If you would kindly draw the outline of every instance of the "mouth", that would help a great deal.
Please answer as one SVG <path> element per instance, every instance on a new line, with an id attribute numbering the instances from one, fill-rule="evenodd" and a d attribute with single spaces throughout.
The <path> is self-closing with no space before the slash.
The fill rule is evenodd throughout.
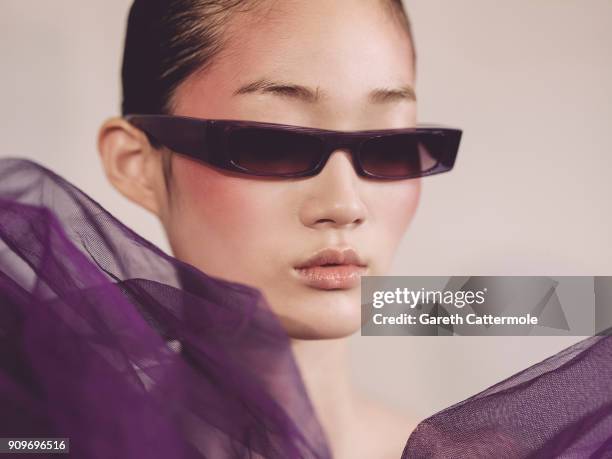
<path id="1" fill-rule="evenodd" d="M 348 248 L 342 250 L 330 248 L 326 248 L 316 253 L 304 262 L 294 267 L 294 271 L 302 282 L 311 287 L 325 290 L 346 289 L 350 289 L 359 285 L 361 276 L 367 272 L 368 267 L 354 249 Z"/>

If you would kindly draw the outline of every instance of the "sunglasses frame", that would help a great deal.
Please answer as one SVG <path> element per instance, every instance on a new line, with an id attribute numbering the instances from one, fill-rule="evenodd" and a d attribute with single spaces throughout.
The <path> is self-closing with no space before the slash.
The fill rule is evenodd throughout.
<path id="1" fill-rule="evenodd" d="M 348 131 L 341 131 L 255 121 L 223 119 L 206 119 L 169 115 L 130 114 L 123 117 L 128 122 L 145 133 L 154 149 L 163 145 L 175 152 L 223 169 L 248 175 L 266 177 L 289 178 L 307 177 L 317 175 L 324 167 L 332 153 L 339 149 L 345 149 L 350 152 L 355 170 L 360 176 L 382 180 L 399 180 L 422 177 L 449 171 L 453 168 L 457 155 L 463 130 L 449 127 L 433 125 L 420 125 L 416 127 L 387 129 Z M 318 163 L 308 170 L 295 173 L 284 173 L 274 174 L 251 171 L 235 163 L 229 152 L 228 143 L 230 134 L 236 130 L 253 128 L 297 133 L 316 137 L 321 143 L 323 148 Z M 408 133 L 428 137 L 432 140 L 444 143 L 445 158 L 438 158 L 435 166 L 418 174 L 407 176 L 383 176 L 369 172 L 363 168 L 361 157 L 361 148 L 366 141 L 376 138 Z"/>

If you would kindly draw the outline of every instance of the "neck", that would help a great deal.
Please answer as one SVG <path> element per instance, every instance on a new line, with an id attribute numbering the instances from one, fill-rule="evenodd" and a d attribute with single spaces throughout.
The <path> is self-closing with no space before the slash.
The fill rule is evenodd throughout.
<path id="1" fill-rule="evenodd" d="M 292 340 L 292 349 L 309 397 L 312 403 L 319 421 L 326 434 L 332 450 L 343 449 L 345 443 L 349 441 L 350 428 L 354 420 L 354 413 L 357 396 L 350 382 L 348 337 L 339 339 L 313 340 Z"/>

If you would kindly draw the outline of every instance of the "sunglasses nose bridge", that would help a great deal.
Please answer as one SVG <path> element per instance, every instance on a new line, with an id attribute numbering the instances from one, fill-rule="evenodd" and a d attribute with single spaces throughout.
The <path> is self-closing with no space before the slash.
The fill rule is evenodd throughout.
<path id="1" fill-rule="evenodd" d="M 357 151 L 358 139 L 356 139 L 352 136 L 340 133 L 339 133 L 325 139 L 325 159 L 321 165 L 321 169 L 325 166 L 332 154 L 337 151 L 342 150 L 346 151 L 351 157 L 353 167 L 356 173 L 360 174 L 360 168 L 357 163 Z"/>
<path id="2" fill-rule="evenodd" d="M 342 149 L 350 152 L 354 149 L 355 145 L 355 139 L 349 134 L 337 133 L 327 139 L 327 152 L 333 153 L 334 151 Z"/>

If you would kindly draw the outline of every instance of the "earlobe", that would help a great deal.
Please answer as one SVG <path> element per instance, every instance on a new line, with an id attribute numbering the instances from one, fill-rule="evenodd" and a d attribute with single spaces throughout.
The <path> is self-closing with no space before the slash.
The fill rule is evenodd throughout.
<path id="1" fill-rule="evenodd" d="M 127 198 L 159 216 L 160 215 L 159 186 L 163 184 L 163 178 L 159 152 L 152 148 L 145 134 L 123 119 L 116 117 L 106 121 L 101 128 L 98 137 L 98 149 L 107 178 L 116 189 Z"/>

